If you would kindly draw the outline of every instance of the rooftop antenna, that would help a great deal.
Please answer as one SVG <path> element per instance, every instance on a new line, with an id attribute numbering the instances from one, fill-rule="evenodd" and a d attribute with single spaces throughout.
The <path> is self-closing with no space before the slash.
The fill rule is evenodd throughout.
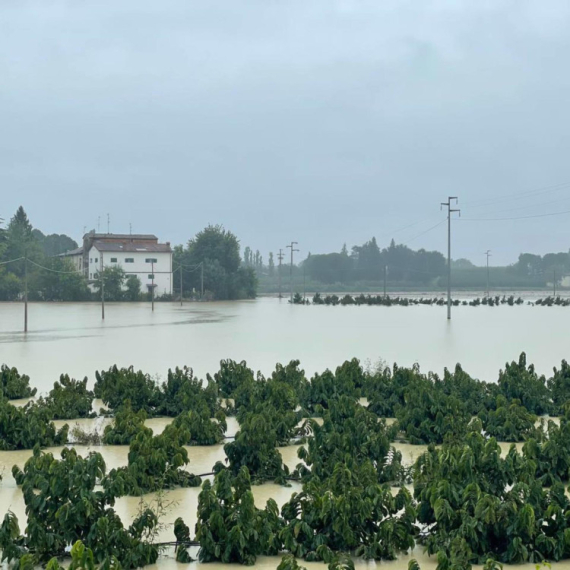
<path id="1" fill-rule="evenodd" d="M 111 214 L 107 213 L 107 234 L 110 234 L 110 215 Z"/>
<path id="2" fill-rule="evenodd" d="M 100 231 L 100 216 L 98 216 L 97 229 L 98 234 Z"/>
<path id="3" fill-rule="evenodd" d="M 87 234 L 86 233 L 86 227 L 84 224 L 83 229 L 83 235 Z"/>
<path id="4" fill-rule="evenodd" d="M 129 232 L 131 236 L 132 234 L 132 223 L 129 223 Z"/>

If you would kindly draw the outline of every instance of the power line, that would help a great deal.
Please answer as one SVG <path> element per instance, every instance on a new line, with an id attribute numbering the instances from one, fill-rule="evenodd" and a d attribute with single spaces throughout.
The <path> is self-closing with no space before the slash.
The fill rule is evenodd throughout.
<path id="1" fill-rule="evenodd" d="M 461 218 L 461 221 L 499 221 L 516 220 L 536 218 L 544 217 L 548 217 L 567 214 L 570 213 L 570 210 L 566 210 L 559 212 L 554 212 L 542 214 L 538 214 L 516 217 L 510 217 L 488 218 Z"/>
<path id="2" fill-rule="evenodd" d="M 79 274 L 83 273 L 80 270 L 66 271 L 57 270 L 43 266 L 43 265 L 37 263 L 30 259 L 26 260 L 39 268 L 55 273 L 64 274 Z"/>
<path id="3" fill-rule="evenodd" d="M 433 226 L 422 232 L 416 235 L 408 240 L 405 241 L 407 242 L 400 244 L 402 245 L 406 245 L 418 238 L 430 232 L 438 227 L 443 224 L 446 220 L 447 219 L 443 219 Z"/>
<path id="4" fill-rule="evenodd" d="M 0 262 L 0 265 L 4 265 L 18 261 L 25 259 L 23 258 L 25 257 L 20 257 L 18 258 L 2 262 Z"/>

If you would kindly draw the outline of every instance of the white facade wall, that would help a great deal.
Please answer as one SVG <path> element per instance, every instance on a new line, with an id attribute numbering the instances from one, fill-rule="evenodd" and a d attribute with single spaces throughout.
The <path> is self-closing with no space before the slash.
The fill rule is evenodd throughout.
<path id="1" fill-rule="evenodd" d="M 101 268 L 117 266 L 122 267 L 126 275 L 136 275 L 141 282 L 141 290 L 144 294 L 150 290 L 152 283 L 152 263 L 146 261 L 150 259 L 155 259 L 154 268 L 154 275 L 155 295 L 172 294 L 172 253 L 160 252 L 101 252 L 94 246 L 89 250 L 88 261 L 88 280 L 95 279 L 95 274 L 99 272 Z"/>

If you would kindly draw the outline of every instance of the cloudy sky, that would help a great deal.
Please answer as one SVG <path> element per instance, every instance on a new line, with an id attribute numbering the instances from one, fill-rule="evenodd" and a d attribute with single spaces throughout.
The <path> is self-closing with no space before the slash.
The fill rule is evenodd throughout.
<path id="1" fill-rule="evenodd" d="M 570 4 L 565 0 L 398 0 L 120 0 L 81 2 L 74 0 L 2 0 L 0 10 L 0 217 L 9 218 L 21 203 L 35 226 L 47 233 L 66 233 L 79 240 L 84 227 L 106 229 L 106 215 L 110 212 L 112 232 L 154 232 L 163 240 L 181 244 L 208 223 L 220 223 L 265 256 L 296 239 L 302 254 L 333 251 L 362 242 L 375 235 L 382 246 L 392 237 L 415 248 L 446 249 L 446 230 L 439 204 L 449 195 L 458 195 L 463 219 L 454 224 L 454 255 L 483 264 L 485 250 L 492 249 L 495 263 L 512 263 L 520 252 L 568 251 L 570 214 L 525 218 L 570 210 L 570 73 Z"/>

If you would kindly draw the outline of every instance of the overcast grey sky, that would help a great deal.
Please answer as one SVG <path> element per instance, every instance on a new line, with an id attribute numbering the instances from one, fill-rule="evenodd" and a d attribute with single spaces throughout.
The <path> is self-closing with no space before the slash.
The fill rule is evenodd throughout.
<path id="1" fill-rule="evenodd" d="M 405 243 L 445 218 L 438 205 L 449 195 L 459 195 L 463 218 L 511 217 L 570 210 L 569 128 L 570 120 L 570 3 L 566 0 L 448 0 L 223 0 L 97 0 L 2 0 L 0 12 L 0 217 L 9 218 L 22 203 L 36 228 L 80 238 L 84 227 L 106 229 L 106 214 L 110 212 L 112 232 L 155 232 L 163 241 L 184 242 L 209 222 L 223 224 L 237 234 L 242 243 L 267 254 L 295 239 L 302 254 L 339 250 L 376 236 L 382 246 L 392 237 Z M 461 221 L 454 224 L 454 257 L 466 257 L 482 265 L 485 250 L 492 249 L 495 263 L 513 262 L 519 252 L 567 251 L 570 247 L 568 215 L 505 221 Z M 443 224 L 409 242 L 410 246 L 445 250 L 447 230 Z"/>

